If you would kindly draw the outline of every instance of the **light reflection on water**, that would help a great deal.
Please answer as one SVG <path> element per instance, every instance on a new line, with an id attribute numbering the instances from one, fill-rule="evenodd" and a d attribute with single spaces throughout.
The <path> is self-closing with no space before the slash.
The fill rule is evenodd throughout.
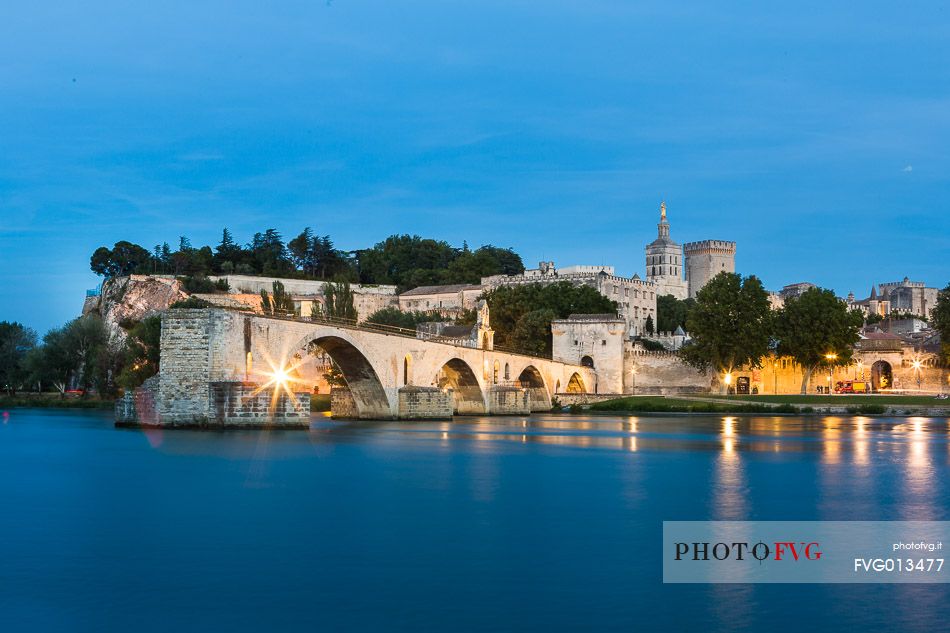
<path id="1" fill-rule="evenodd" d="M 950 519 L 948 420 L 927 418 L 743 416 L 597 416 L 463 417 L 453 421 L 346 423 L 315 416 L 311 431 L 186 432 L 114 430 L 107 416 L 89 413 L 12 411 L 0 437 L 0 630 L 43 629 L 125 630 L 168 629 L 288 630 L 317 621 L 327 630 L 624 630 L 938 630 L 950 617 L 943 587 L 845 586 L 663 586 L 657 548 L 663 520 L 799 520 Z"/>

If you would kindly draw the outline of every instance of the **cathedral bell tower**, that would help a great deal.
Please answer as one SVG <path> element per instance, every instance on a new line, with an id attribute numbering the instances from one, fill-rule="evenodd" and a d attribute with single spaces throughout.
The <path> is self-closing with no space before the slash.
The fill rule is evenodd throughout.
<path id="1" fill-rule="evenodd" d="M 667 209 L 664 201 L 660 204 L 660 221 L 657 226 L 658 234 L 657 239 L 646 246 L 646 280 L 657 284 L 656 293 L 657 297 L 669 294 L 679 299 L 686 299 L 688 290 L 683 274 L 683 255 L 682 246 L 670 239 L 670 225 L 667 218 Z"/>

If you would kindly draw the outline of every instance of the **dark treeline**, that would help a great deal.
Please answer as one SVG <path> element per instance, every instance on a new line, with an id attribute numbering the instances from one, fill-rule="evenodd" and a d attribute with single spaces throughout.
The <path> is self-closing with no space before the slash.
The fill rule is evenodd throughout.
<path id="1" fill-rule="evenodd" d="M 242 246 L 236 242 L 228 229 L 224 229 L 220 243 L 215 246 L 193 246 L 188 238 L 181 236 L 177 249 L 173 251 L 167 242 L 150 249 L 125 241 L 117 242 L 112 248 L 100 247 L 92 255 L 90 265 L 93 272 L 106 277 L 113 277 L 131 274 L 170 274 L 194 277 L 213 275 L 245 274 L 294 278 L 331 279 L 368 284 L 396 284 L 401 290 L 429 284 L 478 283 L 481 277 L 496 274 L 518 274 L 525 270 L 520 256 L 511 250 L 488 245 L 472 250 L 465 243 L 460 249 L 442 241 L 407 235 L 394 235 L 370 248 L 356 251 L 343 251 L 336 248 L 329 236 L 318 236 L 309 227 L 285 243 L 280 233 L 274 229 L 255 234 L 250 242 Z"/>
<path id="2" fill-rule="evenodd" d="M 131 326 L 125 337 L 115 336 L 97 315 L 90 314 L 75 319 L 58 328 L 51 329 L 40 339 L 32 329 L 15 322 L 0 322 L 0 386 L 7 393 L 13 395 L 20 391 L 46 392 L 53 391 L 65 395 L 68 390 L 75 390 L 84 395 L 93 391 L 105 399 L 116 395 L 120 388 L 129 389 L 138 386 L 147 378 L 157 372 L 160 334 L 160 316 L 151 316 Z"/>

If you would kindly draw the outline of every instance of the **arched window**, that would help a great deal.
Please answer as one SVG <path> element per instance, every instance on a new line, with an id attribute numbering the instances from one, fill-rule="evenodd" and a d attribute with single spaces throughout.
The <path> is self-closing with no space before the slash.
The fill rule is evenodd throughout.
<path id="1" fill-rule="evenodd" d="M 510 368 L 509 363 L 506 363 L 504 367 L 504 378 L 506 381 L 510 380 Z"/>
<path id="2" fill-rule="evenodd" d="M 581 365 L 590 368 L 594 368 L 594 362 L 591 356 L 583 356 L 581 359 Z"/>
<path id="3" fill-rule="evenodd" d="M 407 354 L 404 358 L 403 373 L 403 385 L 407 385 L 411 384 L 411 370 L 412 360 L 411 355 Z"/>
<path id="4" fill-rule="evenodd" d="M 499 378 L 499 374 L 500 366 L 498 361 L 496 360 L 493 365 L 493 384 L 498 384 Z"/>

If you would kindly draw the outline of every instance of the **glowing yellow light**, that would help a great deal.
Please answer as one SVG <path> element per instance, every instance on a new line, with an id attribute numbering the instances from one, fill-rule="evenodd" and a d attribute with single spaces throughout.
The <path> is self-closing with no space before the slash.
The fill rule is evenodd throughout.
<path id="1" fill-rule="evenodd" d="M 922 364 L 920 360 L 913 360 L 912 365 L 915 370 L 919 370 L 921 368 Z"/>
<path id="2" fill-rule="evenodd" d="M 724 374 L 724 382 L 726 385 L 730 385 L 732 381 L 732 374 L 728 372 Z"/>
<path id="3" fill-rule="evenodd" d="M 836 360 L 837 358 L 837 354 L 835 353 L 829 353 L 825 355 L 825 358 L 829 360 Z"/>

